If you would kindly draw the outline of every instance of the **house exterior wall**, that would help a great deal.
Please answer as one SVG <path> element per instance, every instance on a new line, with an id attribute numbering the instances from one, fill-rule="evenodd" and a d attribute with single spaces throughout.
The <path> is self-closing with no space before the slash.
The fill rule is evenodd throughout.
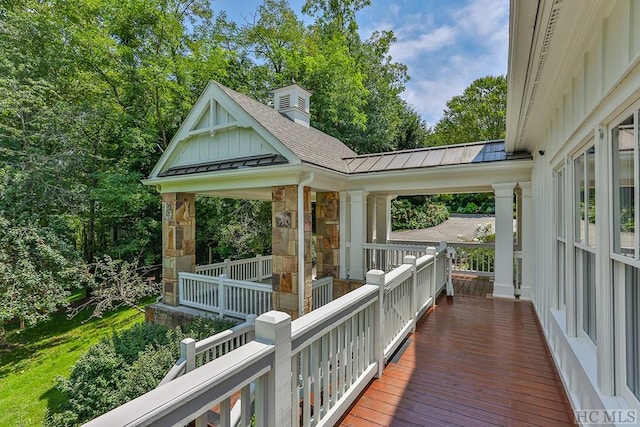
<path id="1" fill-rule="evenodd" d="M 615 177 L 621 171 L 614 157 L 620 155 L 615 134 L 620 124 L 635 116 L 634 144 L 630 149 L 635 159 L 635 170 L 630 172 L 635 179 L 629 188 L 637 196 L 629 203 L 638 204 L 638 148 L 640 140 L 638 129 L 638 113 L 640 106 L 640 4 L 632 1 L 601 2 L 584 39 L 570 48 L 578 50 L 579 60 L 568 64 L 552 63 L 545 66 L 564 70 L 564 77 L 553 84 L 562 90 L 554 99 L 537 100 L 537 114 L 544 114 L 531 139 L 535 141 L 531 191 L 535 234 L 532 298 L 551 351 L 575 410 L 599 410 L 630 409 L 640 412 L 639 392 L 629 375 L 638 377 L 637 366 L 640 349 L 627 347 L 631 328 L 640 328 L 631 312 L 640 310 L 636 294 L 639 283 L 629 275 L 640 270 L 637 241 L 625 250 L 635 251 L 635 255 L 614 250 L 614 236 L 621 232 L 616 224 L 620 213 L 615 202 L 623 191 Z M 568 2 L 563 13 L 569 13 L 581 4 Z"/>

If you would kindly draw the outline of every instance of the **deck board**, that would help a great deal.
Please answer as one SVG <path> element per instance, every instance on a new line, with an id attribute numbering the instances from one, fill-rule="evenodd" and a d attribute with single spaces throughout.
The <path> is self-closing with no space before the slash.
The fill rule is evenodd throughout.
<path id="1" fill-rule="evenodd" d="M 345 426 L 428 426 L 451 425 L 470 426 L 509 425 L 531 425 L 550 426 L 575 425 L 572 411 L 538 324 L 532 304 L 526 301 L 510 301 L 487 298 L 486 293 L 491 294 L 492 283 L 486 278 L 462 278 L 454 287 L 456 294 L 452 301 L 440 296 L 437 306 L 421 319 L 403 355 L 387 365 L 382 378 L 373 381 L 338 425 Z M 479 284 L 482 290 L 473 289 Z"/>

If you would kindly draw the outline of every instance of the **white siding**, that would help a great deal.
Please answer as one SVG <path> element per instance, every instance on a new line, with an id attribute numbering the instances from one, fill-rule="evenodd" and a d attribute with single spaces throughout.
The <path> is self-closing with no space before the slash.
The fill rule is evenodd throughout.
<path id="1" fill-rule="evenodd" d="M 269 144 L 256 132 L 252 129 L 246 128 L 233 128 L 215 132 L 213 137 L 209 134 L 202 134 L 181 142 L 176 151 L 175 160 L 170 163 L 169 167 L 179 166 L 223 160 L 277 152 L 273 147 Z"/>
<path id="2" fill-rule="evenodd" d="M 571 46 L 581 57 L 567 73 L 567 79 L 556 86 L 564 89 L 552 100 L 537 100 L 545 112 L 544 124 L 537 131 L 532 177 L 534 230 L 538 230 L 535 243 L 535 283 L 539 287 L 533 290 L 532 296 L 552 352 L 573 405 L 578 409 L 639 408 L 638 402 L 623 398 L 619 390 L 615 390 L 612 379 L 615 367 L 610 349 L 615 346 L 616 322 L 610 321 L 612 311 L 610 269 L 610 222 L 606 213 L 612 211 L 608 194 L 611 190 L 610 171 L 606 156 L 611 149 L 609 126 L 615 126 L 621 115 L 640 107 L 640 2 L 628 0 L 602 3 L 601 11 L 606 14 L 595 21 L 582 45 Z M 597 172 L 597 211 L 598 245 L 596 252 L 598 297 L 596 319 L 598 331 L 598 347 L 580 334 L 582 329 L 581 303 L 580 283 L 574 283 L 575 259 L 570 252 L 566 259 L 567 286 L 572 288 L 567 294 L 567 307 L 557 308 L 558 283 L 554 230 L 553 169 L 566 164 L 565 179 L 573 181 L 572 161 L 573 155 L 584 149 L 587 141 L 594 143 L 600 160 Z M 574 216 L 573 191 L 566 193 L 565 207 L 566 215 Z M 567 251 L 574 251 L 574 244 L 567 238 Z M 546 150 L 546 155 L 539 155 L 537 150 Z M 607 336 L 599 335 L 603 330 Z"/>

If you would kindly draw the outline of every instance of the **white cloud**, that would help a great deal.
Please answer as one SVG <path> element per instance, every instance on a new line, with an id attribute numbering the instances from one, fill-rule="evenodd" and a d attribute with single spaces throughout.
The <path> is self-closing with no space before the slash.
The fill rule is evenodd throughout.
<path id="1" fill-rule="evenodd" d="M 442 26 L 428 33 L 421 34 L 416 38 L 407 38 L 401 39 L 391 47 L 391 54 L 394 60 L 401 62 L 409 60 L 433 52 L 440 50 L 443 48 L 454 44 L 456 40 L 456 32 L 454 28 L 447 26 Z"/>

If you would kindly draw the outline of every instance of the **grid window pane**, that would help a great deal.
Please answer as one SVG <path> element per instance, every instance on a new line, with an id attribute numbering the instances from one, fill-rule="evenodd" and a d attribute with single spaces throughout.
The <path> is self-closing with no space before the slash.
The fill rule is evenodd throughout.
<path id="1" fill-rule="evenodd" d="M 583 329 L 587 335 L 591 338 L 594 343 L 597 343 L 596 328 L 596 271 L 595 254 L 584 250 L 578 250 L 578 252 L 582 252 L 582 277 L 583 321 Z"/>
<path id="2" fill-rule="evenodd" d="M 623 255 L 634 258 L 639 254 L 635 242 L 635 191 L 636 179 L 634 171 L 636 160 L 634 154 L 635 140 L 634 133 L 633 116 L 620 125 L 613 129 L 613 191 L 614 201 L 613 222 L 614 252 Z"/>
<path id="3" fill-rule="evenodd" d="M 596 198 L 595 175 L 595 147 L 592 147 L 585 152 L 587 182 L 586 183 L 586 190 L 584 207 L 586 218 L 586 222 L 585 224 L 587 236 L 587 244 L 593 247 L 596 247 Z"/>
<path id="4" fill-rule="evenodd" d="M 559 295 L 559 300 L 562 305 L 566 305 L 566 292 L 565 288 L 566 284 L 565 247 L 565 243 L 559 240 L 557 243 L 557 279 Z"/>
<path id="5" fill-rule="evenodd" d="M 574 214 L 575 222 L 575 241 L 578 243 L 586 243 L 585 238 L 586 234 L 585 232 L 586 226 L 584 214 L 585 198 L 585 183 L 584 179 L 585 173 L 585 168 L 584 155 L 581 155 L 574 160 L 574 177 L 575 199 L 575 210 Z"/>
<path id="6" fill-rule="evenodd" d="M 556 220 L 557 224 L 557 236 L 563 239 L 566 235 L 565 230 L 565 219 L 564 210 L 565 202 L 564 187 L 565 183 L 564 178 L 564 170 L 560 170 L 557 174 L 556 189 L 556 210 L 557 216 Z"/>

